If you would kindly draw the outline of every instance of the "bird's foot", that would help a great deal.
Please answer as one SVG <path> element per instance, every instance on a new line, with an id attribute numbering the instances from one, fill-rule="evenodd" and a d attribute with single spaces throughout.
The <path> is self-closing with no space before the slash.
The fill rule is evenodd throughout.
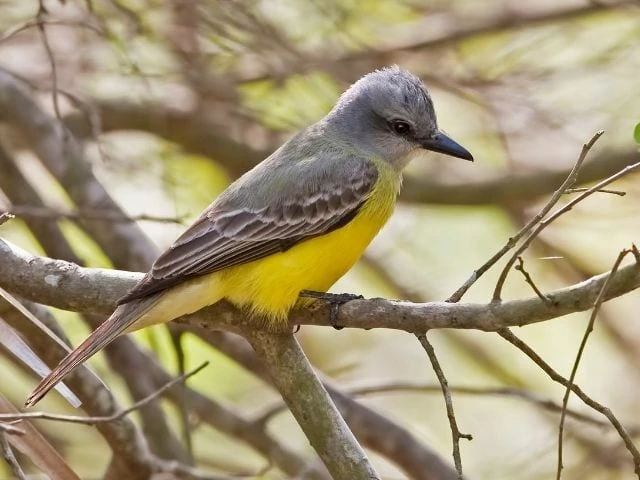
<path id="1" fill-rule="evenodd" d="M 334 329 L 339 330 L 343 329 L 344 327 L 338 325 L 338 315 L 340 306 L 353 300 L 363 299 L 364 297 L 361 295 L 345 293 L 336 294 L 332 293 L 303 290 L 300 294 L 301 297 L 318 299 L 330 303 L 330 322 Z"/>

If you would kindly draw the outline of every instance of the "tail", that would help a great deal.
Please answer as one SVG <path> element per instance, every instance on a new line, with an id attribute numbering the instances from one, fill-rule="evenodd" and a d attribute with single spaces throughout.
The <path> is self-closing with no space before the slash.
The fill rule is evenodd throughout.
<path id="1" fill-rule="evenodd" d="M 31 407 L 39 401 L 66 376 L 81 364 L 110 343 L 131 326 L 155 305 L 160 299 L 163 294 L 156 294 L 127 303 L 119 306 L 109 318 L 97 328 L 76 348 L 67 355 L 38 385 L 34 391 L 30 394 L 25 403 L 25 407 Z"/>

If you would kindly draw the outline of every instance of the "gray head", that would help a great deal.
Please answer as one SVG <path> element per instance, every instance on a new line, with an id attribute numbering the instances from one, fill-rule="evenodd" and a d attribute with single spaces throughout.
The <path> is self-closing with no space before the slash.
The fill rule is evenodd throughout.
<path id="1" fill-rule="evenodd" d="M 357 143 L 357 146 L 370 150 L 398 168 L 403 168 L 419 149 L 434 151 L 469 160 L 474 160 L 467 150 L 439 131 L 432 101 L 428 92 L 420 80 L 409 72 L 393 66 L 367 74 L 350 87 L 341 97 L 336 105 L 326 118 L 327 124 L 334 128 L 336 132 Z"/>

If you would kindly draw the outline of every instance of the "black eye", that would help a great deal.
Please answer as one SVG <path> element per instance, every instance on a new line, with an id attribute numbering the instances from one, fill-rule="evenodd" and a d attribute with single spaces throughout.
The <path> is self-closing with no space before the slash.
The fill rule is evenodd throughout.
<path id="1" fill-rule="evenodd" d="M 410 124 L 402 120 L 393 120 L 391 123 L 391 127 L 393 131 L 397 134 L 402 136 L 406 135 L 411 132 L 411 128 Z"/>

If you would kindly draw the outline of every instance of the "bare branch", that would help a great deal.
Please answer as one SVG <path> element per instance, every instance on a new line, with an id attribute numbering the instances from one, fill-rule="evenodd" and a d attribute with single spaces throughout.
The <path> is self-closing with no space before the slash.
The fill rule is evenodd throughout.
<path id="1" fill-rule="evenodd" d="M 282 444 L 266 430 L 262 424 L 244 418 L 238 412 L 195 390 L 187 387 L 170 389 L 164 395 L 176 405 L 185 405 L 188 411 L 202 422 L 222 432 L 247 444 L 268 459 L 268 464 L 274 466 L 292 476 L 297 477 L 305 473 L 308 478 L 316 480 L 324 480 L 328 479 L 328 474 L 319 461 L 317 466 L 309 464 L 309 460 L 297 454 Z M 142 372 L 152 385 L 160 386 L 169 382 L 172 376 L 158 364 L 157 360 L 147 352 L 135 347 L 131 339 L 126 337 L 122 339 L 131 347 L 126 349 L 128 365 L 135 365 L 136 372 Z"/>
<path id="2" fill-rule="evenodd" d="M 394 462 L 410 478 L 416 480 L 455 480 L 456 471 L 436 452 L 422 443 L 407 429 L 383 415 L 345 394 L 331 380 L 324 378 L 323 384 L 358 440 L 362 445 Z M 203 339 L 267 383 L 274 384 L 263 363 L 257 356 L 246 340 L 240 336 L 224 332 L 207 331 L 202 334 Z M 263 425 L 258 417 L 256 423 Z"/>
<path id="3" fill-rule="evenodd" d="M 113 199 L 94 175 L 81 147 L 74 137 L 56 118 L 47 114 L 32 97 L 32 93 L 25 84 L 6 71 L 0 68 L 0 119 L 10 124 L 23 134 L 33 152 L 40 158 L 45 166 L 62 185 L 76 205 L 88 208 L 111 210 L 123 216 L 122 210 Z M 88 232 L 118 267 L 143 271 L 147 270 L 157 255 L 157 249 L 145 235 L 137 224 L 128 222 L 115 223 L 102 220 L 81 219 L 78 224 Z"/>
<path id="4" fill-rule="evenodd" d="M 426 334 L 415 334 L 427 354 L 441 386 L 442 392 L 445 400 L 445 404 L 450 427 L 452 433 L 453 453 L 454 462 L 459 480 L 463 480 L 463 475 L 459 444 L 461 438 L 472 440 L 472 435 L 461 433 L 458 427 L 454 412 L 452 399 L 447 380 L 441 368 L 433 347 L 426 337 Z"/>
<path id="5" fill-rule="evenodd" d="M 463 17 L 453 14 L 444 22 L 445 28 L 425 28 L 423 24 L 417 24 L 415 33 L 409 36 L 410 40 L 403 43 L 394 42 L 394 35 L 387 39 L 387 44 L 374 49 L 365 50 L 336 57 L 335 52 L 325 52 L 321 55 L 315 55 L 308 59 L 288 62 L 283 66 L 279 64 L 276 72 L 253 61 L 248 73 L 241 72 L 240 79 L 244 81 L 264 80 L 271 78 L 279 78 L 308 71 L 321 65 L 324 70 L 348 82 L 388 62 L 389 55 L 400 55 L 404 53 L 416 53 L 431 49 L 439 48 L 456 43 L 477 35 L 503 32 L 518 28 L 538 25 L 575 18 L 595 12 L 604 11 L 635 4 L 635 0 L 623 0 L 612 2 L 592 2 L 576 5 L 556 5 L 548 9 L 538 9 L 528 12 L 510 11 L 504 15 L 489 16 L 485 18 Z"/>
<path id="6" fill-rule="evenodd" d="M 0 189 L 13 204 L 28 204 L 36 208 L 46 208 L 40 195 L 18 167 L 17 161 L 4 146 L 2 140 L 0 140 L 0 177 Z M 74 262 L 80 264 L 81 260 L 68 243 L 59 224 L 55 222 L 44 222 L 32 217 L 25 217 L 25 224 L 38 239 L 44 250 L 48 255 Z"/>
<path id="7" fill-rule="evenodd" d="M 640 168 L 640 162 L 630 165 L 613 175 L 601 181 L 560 208 L 543 220 L 533 229 L 516 250 L 503 269 L 494 289 L 493 300 L 495 302 L 500 301 L 501 291 L 509 271 L 515 262 L 515 259 L 526 250 L 534 239 L 550 224 L 563 214 L 568 212 L 577 204 L 592 194 L 597 192 L 603 187 L 613 182 L 639 168 Z"/>
<path id="8" fill-rule="evenodd" d="M 601 193 L 605 193 L 620 196 L 625 196 L 626 192 L 625 191 L 606 189 L 601 189 L 596 192 Z M 566 190 L 565 194 L 586 192 L 589 189 L 585 187 L 580 187 L 578 188 L 571 188 Z"/>
<path id="9" fill-rule="evenodd" d="M 3 457 L 5 461 L 10 468 L 12 473 L 16 480 L 27 480 L 26 476 L 16 459 L 10 444 L 6 436 L 11 433 L 5 429 L 0 429 L 0 445 L 1 443 Z"/>
<path id="10" fill-rule="evenodd" d="M 604 132 L 600 130 L 592 137 L 590 141 L 583 146 L 582 151 L 568 176 L 548 201 L 538 214 L 534 217 L 521 229 L 513 236 L 508 239 L 507 243 L 486 262 L 472 274 L 456 292 L 446 300 L 449 302 L 458 302 L 462 297 L 475 282 L 510 250 L 516 245 L 518 241 L 535 227 L 553 207 L 559 200 L 567 189 L 573 186 L 582 165 L 588 153 L 597 140 L 601 137 Z M 494 294 L 494 301 L 496 297 Z"/>
<path id="11" fill-rule="evenodd" d="M 318 453 L 334 478 L 360 480 L 368 480 L 380 478 L 371 465 L 364 452 L 351 432 L 325 389 L 311 368 L 293 334 L 273 334 L 247 329 L 242 333 L 252 345 L 258 356 L 262 358 L 273 380 L 292 413 L 305 433 L 311 444 Z"/>
<path id="12" fill-rule="evenodd" d="M 381 299 L 355 300 L 342 306 L 340 312 L 341 325 L 351 328 L 389 328 L 412 332 L 420 332 L 435 328 L 457 328 L 496 331 L 509 326 L 521 326 L 540 322 L 571 313 L 590 309 L 609 273 L 604 273 L 571 286 L 559 289 L 545 294 L 553 303 L 547 304 L 537 297 L 490 304 L 437 302 L 417 303 Z M 82 267 L 66 262 L 32 255 L 0 239 L 0 287 L 28 299 L 67 310 L 104 314 L 111 312 L 117 299 L 122 297 L 142 277 L 141 273 Z M 247 324 L 242 313 L 224 301 L 177 320 L 196 329 L 222 329 L 237 330 Z M 605 297 L 608 301 L 640 287 L 640 265 L 633 264 L 619 269 L 613 276 Z M 294 310 L 289 317 L 290 325 L 330 325 L 327 306 L 319 304 L 308 308 Z"/>
<path id="13" fill-rule="evenodd" d="M 13 431 L 6 428 L 11 427 L 17 434 L 7 435 L 6 437 L 12 447 L 21 453 L 33 463 L 47 478 L 65 480 L 80 480 L 80 478 L 71 468 L 62 456 L 30 421 L 17 421 L 9 423 L 0 423 L 0 431 L 4 430 L 10 433 Z M 0 394 L 0 413 L 19 413 L 15 406 Z M 19 422 L 19 427 L 13 426 Z"/>
<path id="14" fill-rule="evenodd" d="M 57 119 L 61 120 L 62 116 L 59 104 L 58 87 L 58 80 L 57 69 L 54 55 L 45 30 L 45 23 L 42 18 L 48 13 L 44 5 L 43 0 L 39 0 L 39 7 L 36 16 L 36 23 L 42 42 L 44 48 L 51 67 L 52 91 L 53 107 Z"/>
<path id="15" fill-rule="evenodd" d="M 509 329 L 505 328 L 496 332 L 506 340 L 528 356 L 536 364 L 554 381 L 570 389 L 587 405 L 596 411 L 604 415 L 622 438 L 627 449 L 631 454 L 633 458 L 637 474 L 637 466 L 640 459 L 640 453 L 626 430 L 610 409 L 592 399 L 579 387 L 574 383 L 572 384 L 566 379 L 559 374 L 548 364 L 530 347 L 512 333 Z"/>
<path id="16" fill-rule="evenodd" d="M 133 480 L 146 480 L 153 469 L 152 457 L 145 442 L 135 424 L 129 418 L 123 418 L 110 423 L 98 424 L 97 427 L 118 460 L 121 472 Z M 121 410 L 112 394 L 96 376 L 89 371 L 87 367 L 83 366 L 65 379 L 66 383 L 81 400 L 83 404 L 83 410 L 93 415 L 105 416 Z M 55 364 L 68 352 L 52 341 L 50 336 L 37 327 L 31 322 L 25 321 L 23 315 L 17 315 L 14 307 L 8 308 L 4 301 L 0 299 L 0 313 L 7 322 L 24 336 L 29 339 L 31 348 L 49 365 Z M 52 331 L 64 338 L 60 328 L 47 310 L 33 305 L 26 305 L 32 312 L 36 312 L 39 319 Z"/>
<path id="17" fill-rule="evenodd" d="M 25 431 L 22 429 L 13 425 L 17 422 L 0 422 L 0 432 L 15 435 L 21 436 L 25 435 Z"/>
<path id="18" fill-rule="evenodd" d="M 68 19 L 66 20 L 49 20 L 41 19 L 39 20 L 33 19 L 12 27 L 6 30 L 0 38 L 0 44 L 5 43 L 18 34 L 32 28 L 37 27 L 41 24 L 49 26 L 65 26 L 77 28 L 84 28 L 92 31 L 100 35 L 104 35 L 104 32 L 97 26 L 85 21 L 80 21 Z"/>
<path id="19" fill-rule="evenodd" d="M 6 421 L 28 419 L 41 419 L 58 421 L 90 425 L 113 422 L 125 417 L 130 413 L 139 409 L 162 395 L 168 390 L 177 384 L 198 373 L 209 364 L 205 362 L 197 368 L 185 374 L 176 377 L 143 399 L 122 410 L 106 416 L 89 416 L 85 417 L 73 415 L 52 414 L 45 412 L 24 412 L 13 414 L 0 414 L 0 421 Z"/>
<path id="20" fill-rule="evenodd" d="M 588 324 L 581 342 L 566 386 L 566 390 L 563 399 L 558 431 L 558 460 L 556 476 L 556 480 L 560 480 L 563 467 L 563 441 L 564 425 L 571 388 L 574 383 L 580 361 L 586 345 L 589 336 L 594 326 L 596 318 L 604 300 L 604 296 L 609 286 L 611 278 L 615 275 L 622 261 L 626 255 L 632 253 L 632 249 L 626 249 L 621 251 L 614 263 L 611 270 L 611 274 L 603 284 L 601 289 L 594 303 L 594 306 Z M 637 450 L 630 449 L 634 462 L 636 473 L 640 479 L 640 456 L 636 456 Z M 623 440 L 631 442 L 631 438 L 623 436 Z"/>
<path id="21" fill-rule="evenodd" d="M 166 459 L 173 459 L 187 463 L 191 460 L 183 446 L 173 433 L 166 419 L 166 415 L 157 401 L 147 404 L 139 410 L 143 431 L 153 452 Z M 16 162 L 4 148 L 0 141 L 0 169 L 3 173 L 0 177 L 0 187 L 10 201 L 20 204 L 27 204 L 36 209 L 48 210 L 37 191 L 17 167 Z M 77 263 L 82 262 L 71 247 L 57 222 L 44 220 L 34 217 L 26 217 L 25 222 L 28 227 L 37 237 L 44 250 L 48 255 Z M 111 365 L 115 365 L 114 370 L 123 377 L 134 399 L 140 399 L 146 396 L 154 389 L 143 375 L 139 376 L 126 365 L 119 364 L 130 352 L 130 348 L 136 348 L 134 344 L 119 339 L 104 351 Z M 104 321 L 104 317 L 95 318 L 91 315 L 82 315 L 83 320 L 94 327 Z M 113 211 L 116 217 L 122 215 Z"/>
<path id="22" fill-rule="evenodd" d="M 524 261 L 520 255 L 517 259 L 519 264 L 514 268 L 521 272 L 525 279 L 525 280 L 531 287 L 538 297 L 546 303 L 549 303 L 550 301 L 539 289 L 528 272 L 524 267 Z"/>
<path id="23" fill-rule="evenodd" d="M 104 220 L 112 222 L 123 222 L 146 221 L 161 223 L 184 223 L 186 216 L 176 217 L 169 217 L 149 215 L 145 214 L 130 216 L 111 210 L 87 209 L 76 209 L 73 211 L 66 212 L 47 207 L 30 205 L 12 205 L 6 208 L 7 212 L 2 214 L 12 215 L 16 217 L 42 219 L 54 221 L 63 220 Z"/>
<path id="24" fill-rule="evenodd" d="M 549 412 L 558 413 L 562 411 L 562 404 L 554 401 L 554 400 L 524 389 L 511 387 L 475 387 L 456 385 L 448 385 L 449 391 L 458 395 L 483 396 L 493 396 L 513 398 L 522 400 Z M 443 387 L 439 384 L 431 384 L 389 381 L 391 382 L 374 382 L 367 384 L 347 386 L 341 387 L 346 394 L 356 396 L 366 396 L 387 393 L 417 392 L 426 394 L 441 393 Z M 566 416 L 579 422 L 598 427 L 612 426 L 608 422 L 571 408 L 566 408 Z M 266 408 L 256 419 L 256 423 L 266 423 L 274 416 L 286 409 L 286 404 L 279 402 Z M 640 424 L 626 427 L 633 436 L 640 431 Z"/>

